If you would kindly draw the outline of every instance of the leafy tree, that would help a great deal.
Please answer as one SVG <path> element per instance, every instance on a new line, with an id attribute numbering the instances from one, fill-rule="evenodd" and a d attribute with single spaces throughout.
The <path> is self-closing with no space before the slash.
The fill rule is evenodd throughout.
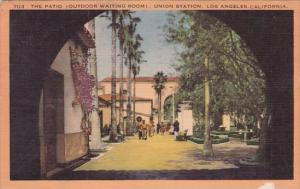
<path id="1" fill-rule="evenodd" d="M 194 115 L 197 122 L 203 122 L 204 110 L 204 87 L 205 81 L 209 81 L 210 96 L 209 109 L 212 124 L 218 124 L 216 120 L 224 113 L 227 113 L 241 122 L 246 127 L 250 124 L 255 125 L 258 121 L 264 123 L 267 116 L 265 97 L 265 75 L 258 66 L 256 59 L 245 43 L 235 32 L 215 18 L 198 11 L 190 11 L 186 12 L 181 12 L 177 14 L 170 14 L 169 21 L 165 28 L 167 41 L 179 45 L 182 49 L 180 53 L 179 62 L 175 68 L 181 73 L 181 78 L 180 91 L 182 99 L 190 100 L 194 102 Z M 209 58 L 209 70 L 204 63 L 206 58 Z"/>
<path id="2" fill-rule="evenodd" d="M 167 120 L 171 120 L 173 119 L 172 114 L 173 108 L 172 110 L 173 106 L 173 101 L 172 96 L 173 95 L 169 96 L 165 99 L 164 105 L 163 109 L 164 107 L 164 119 Z"/>

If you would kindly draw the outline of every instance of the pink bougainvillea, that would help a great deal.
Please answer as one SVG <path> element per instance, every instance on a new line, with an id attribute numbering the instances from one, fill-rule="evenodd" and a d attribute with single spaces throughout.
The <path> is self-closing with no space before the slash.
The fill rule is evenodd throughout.
<path id="1" fill-rule="evenodd" d="M 95 78 L 88 73 L 87 68 L 88 63 L 87 62 L 87 57 L 83 55 L 79 55 L 79 53 L 74 49 L 70 48 L 71 57 L 71 61 L 72 75 L 74 83 L 76 94 L 76 99 L 80 104 L 82 108 L 85 113 L 91 113 L 95 108 L 93 104 L 93 100 L 92 93 L 93 87 L 95 84 Z"/>

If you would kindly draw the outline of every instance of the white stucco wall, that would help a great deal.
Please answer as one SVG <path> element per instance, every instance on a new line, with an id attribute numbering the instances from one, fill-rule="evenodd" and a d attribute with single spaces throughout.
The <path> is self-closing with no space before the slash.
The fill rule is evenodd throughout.
<path id="1" fill-rule="evenodd" d="M 193 128 L 194 122 L 192 112 L 192 110 L 183 110 L 180 112 L 178 112 L 178 117 L 177 119 L 180 125 L 180 129 L 181 131 L 188 130 L 187 134 L 188 136 L 192 136 L 193 134 Z"/>
<path id="2" fill-rule="evenodd" d="M 136 112 L 142 113 L 145 114 L 151 115 L 152 110 L 151 101 L 137 101 L 136 104 Z"/>
<path id="3" fill-rule="evenodd" d="M 71 133 L 81 132 L 82 131 L 80 127 L 81 119 L 83 114 L 80 105 L 76 105 L 72 108 L 72 102 L 75 98 L 75 92 L 72 75 L 71 66 L 71 61 L 69 47 L 71 47 L 75 48 L 75 44 L 72 40 L 68 40 L 62 48 L 56 57 L 52 65 L 51 64 L 51 68 L 64 75 L 64 123 L 65 127 L 64 129 L 66 134 Z M 77 47 L 80 49 L 80 46 Z"/>
<path id="4" fill-rule="evenodd" d="M 232 124 L 231 121 L 230 115 L 226 114 L 225 113 L 222 117 L 222 124 L 224 128 L 225 126 L 225 130 L 229 131 L 230 129 L 230 125 Z"/>

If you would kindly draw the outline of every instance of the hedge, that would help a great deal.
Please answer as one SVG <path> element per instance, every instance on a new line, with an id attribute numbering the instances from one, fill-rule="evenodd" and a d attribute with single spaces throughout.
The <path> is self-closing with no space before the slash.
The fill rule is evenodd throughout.
<path id="1" fill-rule="evenodd" d="M 229 137 L 242 139 L 244 138 L 244 134 L 242 133 L 237 132 L 239 131 L 212 131 L 212 133 L 211 131 L 212 135 L 217 135 L 221 137 L 219 138 L 223 138 L 225 137 L 221 135 L 225 135 Z"/>
<path id="2" fill-rule="evenodd" d="M 255 138 L 247 141 L 247 145 L 259 145 L 259 139 L 257 138 Z"/>
<path id="3" fill-rule="evenodd" d="M 242 132 L 241 134 L 238 132 L 232 132 L 230 133 L 229 133 L 228 137 L 229 135 L 229 137 L 243 139 L 244 138 L 244 134 Z"/>
<path id="4" fill-rule="evenodd" d="M 230 131 L 211 131 L 212 134 L 217 135 L 229 135 L 230 133 Z"/>
<path id="5" fill-rule="evenodd" d="M 229 142 L 229 138 L 228 137 L 226 138 L 222 138 L 215 140 L 213 140 L 213 144 L 218 144 L 222 143 Z"/>
<path id="6" fill-rule="evenodd" d="M 229 142 L 229 138 L 222 138 L 214 139 L 213 137 L 212 143 L 214 144 L 218 144 L 222 143 Z M 204 139 L 202 138 L 191 137 L 187 140 L 191 140 L 191 141 L 196 143 L 198 144 L 202 144 L 204 143 Z"/>
<path id="7" fill-rule="evenodd" d="M 203 144 L 204 143 L 204 139 L 202 138 L 191 137 L 187 140 L 189 140 L 198 144 Z"/>

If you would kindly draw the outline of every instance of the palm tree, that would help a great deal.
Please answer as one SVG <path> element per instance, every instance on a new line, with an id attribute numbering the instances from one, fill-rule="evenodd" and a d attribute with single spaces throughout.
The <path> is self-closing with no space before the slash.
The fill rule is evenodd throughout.
<path id="1" fill-rule="evenodd" d="M 128 77 L 127 88 L 128 94 L 127 111 L 128 135 L 132 135 L 133 133 L 133 128 L 132 112 L 131 107 L 132 99 L 131 95 L 132 91 L 132 78 L 131 74 L 132 68 L 132 62 L 135 56 L 137 47 L 141 46 L 139 41 L 143 39 L 138 35 L 135 35 L 136 27 L 138 22 L 140 22 L 140 18 L 136 17 L 131 17 L 130 15 L 130 22 L 127 28 L 127 39 L 125 47 L 125 51 L 127 55 L 128 65 Z"/>
<path id="2" fill-rule="evenodd" d="M 106 11 L 106 15 L 101 16 L 101 17 L 105 17 L 111 21 L 111 24 L 107 27 L 109 27 L 112 29 L 111 36 L 111 45 L 112 43 L 111 50 L 112 72 L 111 91 L 111 121 L 110 132 L 110 136 L 109 140 L 112 142 L 116 142 L 117 140 L 117 128 L 116 109 L 116 48 L 117 28 L 117 19 L 118 11 Z"/>
<path id="3" fill-rule="evenodd" d="M 135 63 L 132 68 L 133 78 L 133 120 L 134 118 L 133 123 L 133 127 L 137 126 L 135 125 L 136 113 L 136 108 L 135 110 L 136 106 L 135 104 L 136 100 L 136 76 L 139 72 L 140 70 L 140 66 L 136 63 Z"/>
<path id="4" fill-rule="evenodd" d="M 125 126 L 123 120 L 124 115 L 123 112 L 123 108 L 124 100 L 123 102 L 124 80 L 123 70 L 124 59 L 125 57 L 124 56 L 125 44 L 127 39 L 126 36 L 128 36 L 126 32 L 127 32 L 126 26 L 125 24 L 126 18 L 130 17 L 131 11 L 119 11 L 117 24 L 118 26 L 118 36 L 119 42 L 120 62 L 120 81 L 119 96 L 120 102 L 119 107 L 120 105 L 119 114 L 119 123 L 120 131 L 122 131 L 123 136 L 125 133 Z"/>
<path id="5" fill-rule="evenodd" d="M 153 86 L 158 96 L 158 106 L 159 104 L 158 111 L 158 123 L 161 123 L 161 95 L 162 91 L 165 87 L 165 83 L 167 80 L 167 75 L 163 75 L 165 74 L 162 72 L 157 72 L 154 76 L 154 84 L 155 82 L 154 86 Z"/>
<path id="6" fill-rule="evenodd" d="M 106 15 L 105 17 L 109 18 L 111 21 L 110 27 L 112 28 L 112 48 L 111 52 L 112 68 L 112 74 L 111 91 L 112 95 L 111 100 L 111 124 L 110 137 L 110 141 L 114 142 L 118 140 L 117 135 L 117 125 L 116 104 L 116 50 L 117 30 L 120 44 L 120 48 L 121 58 L 120 67 L 121 79 L 123 76 L 123 68 L 124 50 L 124 46 L 126 39 L 126 29 L 123 24 L 124 18 L 127 17 L 131 17 L 130 15 L 131 11 L 108 11 L 111 13 L 111 17 L 110 17 Z M 122 109 L 123 105 L 123 101 L 121 101 L 120 104 L 121 109 L 120 112 L 121 112 L 119 126 L 123 125 L 123 120 L 121 120 L 123 117 L 123 113 Z M 120 92 L 122 96 L 123 90 L 123 83 L 122 81 L 120 87 Z M 123 98 L 121 95 L 121 99 Z"/>
<path id="7" fill-rule="evenodd" d="M 136 103 L 135 105 L 136 99 L 136 75 L 139 74 L 140 70 L 140 64 L 143 62 L 147 62 L 144 60 L 142 60 L 142 54 L 145 52 L 143 51 L 136 51 L 134 59 L 135 61 L 132 67 L 133 79 L 133 119 L 134 117 L 133 125 L 135 128 L 136 124 L 135 126 L 136 113 L 135 109 Z"/>
<path id="8" fill-rule="evenodd" d="M 110 136 L 110 140 L 111 142 L 115 142 L 118 140 L 117 135 L 117 128 L 116 102 L 116 40 L 117 34 L 116 36 L 117 26 L 116 20 L 117 18 L 117 11 L 111 11 L 111 16 L 112 24 L 111 22 L 112 34 L 112 44 L 111 55 L 112 67 L 112 71 L 111 94 L 112 94 L 111 99 L 111 123 Z"/>

